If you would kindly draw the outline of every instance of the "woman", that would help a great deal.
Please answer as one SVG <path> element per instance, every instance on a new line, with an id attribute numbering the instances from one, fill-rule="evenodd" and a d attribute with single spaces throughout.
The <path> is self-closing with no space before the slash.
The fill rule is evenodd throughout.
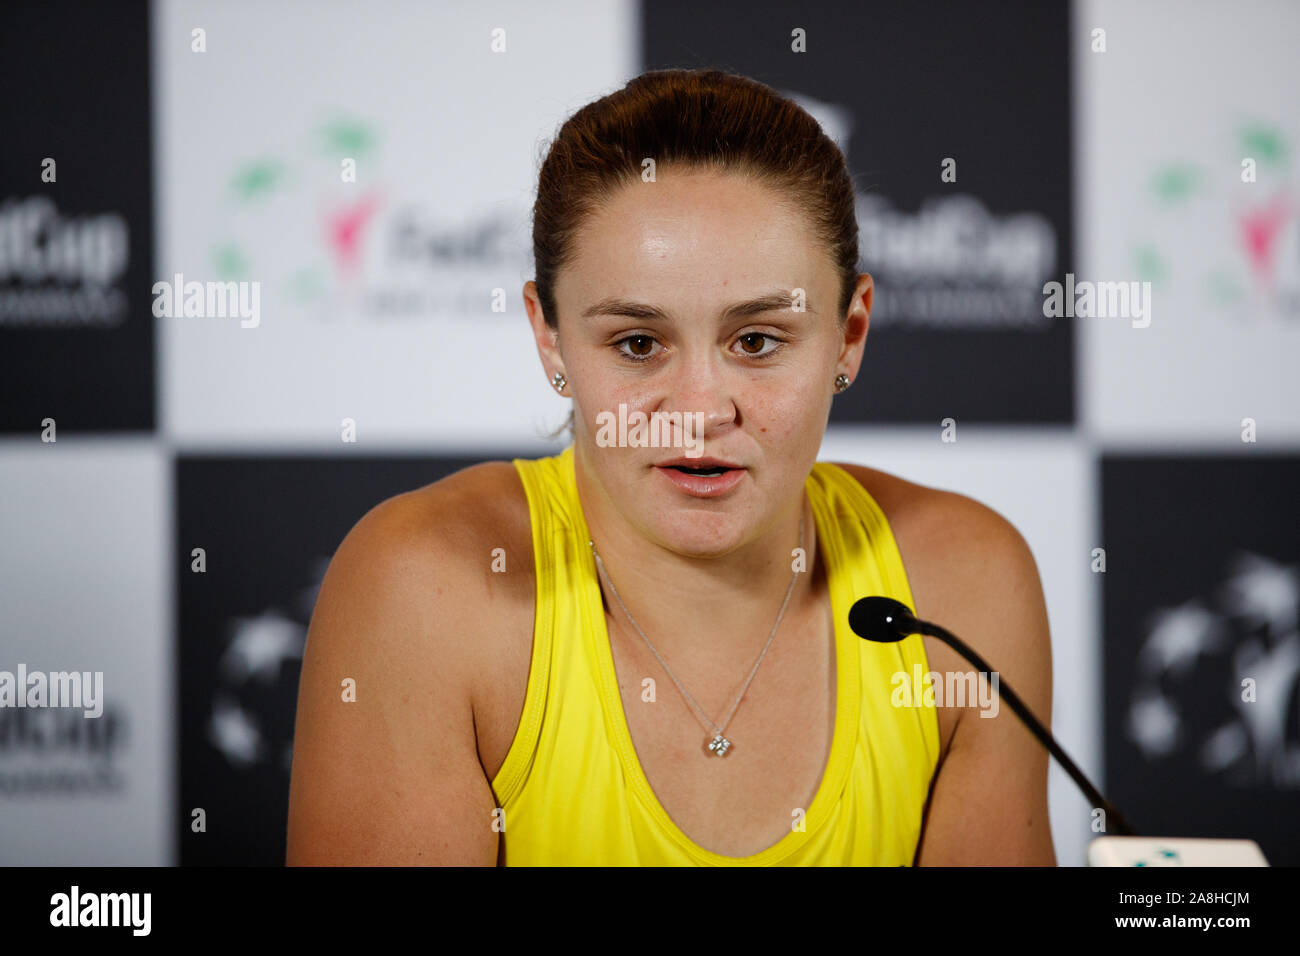
<path id="1" fill-rule="evenodd" d="M 1050 714 L 1050 655 L 1045 605 L 1033 558 L 1017 530 L 983 504 L 864 467 L 816 462 L 833 398 L 857 376 L 868 328 L 873 280 L 858 273 L 854 190 L 841 153 L 803 109 L 756 81 L 714 71 L 655 71 L 581 110 L 563 125 L 541 170 L 534 219 L 535 280 L 523 292 L 545 374 L 573 404 L 573 442 L 557 457 L 483 463 L 378 505 L 346 536 L 327 573 L 310 629 L 299 695 L 288 835 L 289 864 L 1054 864 L 1046 804 L 1047 755 L 1011 713 L 898 696 L 915 675 L 969 670 L 946 646 L 917 634 L 893 646 L 865 643 L 847 629 L 847 610 L 859 596 L 887 593 L 959 634 L 991 661 L 1045 721 Z M 613 440 L 610 419 L 682 415 L 655 446 Z"/>

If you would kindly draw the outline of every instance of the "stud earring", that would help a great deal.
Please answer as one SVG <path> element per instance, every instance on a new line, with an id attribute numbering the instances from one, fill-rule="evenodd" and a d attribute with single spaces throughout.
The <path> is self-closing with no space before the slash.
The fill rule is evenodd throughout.
<path id="1" fill-rule="evenodd" d="M 558 392 L 562 392 L 568 382 L 563 373 L 557 371 L 552 378 L 552 383 Z"/>
<path id="2" fill-rule="evenodd" d="M 843 374 L 838 374 L 834 382 L 836 393 L 840 393 L 846 390 L 851 383 L 849 378 Z"/>

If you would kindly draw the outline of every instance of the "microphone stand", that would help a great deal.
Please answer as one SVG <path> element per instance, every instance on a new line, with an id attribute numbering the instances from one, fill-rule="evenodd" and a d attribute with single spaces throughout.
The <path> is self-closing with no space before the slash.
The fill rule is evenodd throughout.
<path id="1" fill-rule="evenodd" d="M 1038 720 L 1009 685 L 1000 680 L 997 693 L 1004 698 L 1026 726 L 1046 749 L 1052 754 L 1094 805 L 1105 810 L 1108 825 L 1112 824 L 1121 835 L 1132 836 L 1138 835 L 1123 815 L 1091 783 Z M 912 633 L 919 633 L 935 637 L 943 641 L 974 665 L 981 675 L 992 673 L 993 669 L 984 659 L 964 642 L 938 625 L 917 619 L 903 603 L 890 601 L 900 609 L 893 614 L 891 621 L 902 637 Z"/>

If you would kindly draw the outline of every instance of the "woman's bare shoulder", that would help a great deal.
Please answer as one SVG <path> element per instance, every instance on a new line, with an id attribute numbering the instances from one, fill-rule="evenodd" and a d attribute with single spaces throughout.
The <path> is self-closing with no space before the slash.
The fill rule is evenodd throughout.
<path id="1" fill-rule="evenodd" d="M 503 548 L 513 571 L 531 569 L 532 553 L 527 499 L 515 468 L 508 461 L 487 461 L 466 467 L 424 486 L 392 496 L 373 506 L 353 527 L 339 550 L 352 549 L 395 587 L 404 580 L 432 595 L 447 595 L 467 603 L 495 598 L 526 576 L 494 574 L 494 556 Z"/>
<path id="2" fill-rule="evenodd" d="M 882 470 L 858 464 L 836 463 L 855 478 L 881 508 L 901 549 L 903 539 L 908 539 L 914 551 L 935 549 L 940 555 L 957 556 L 964 550 L 954 544 L 967 543 L 978 546 L 969 552 L 972 560 L 991 537 L 1018 538 L 1019 534 L 1011 522 L 993 508 L 965 494 L 921 484 Z"/>
<path id="3" fill-rule="evenodd" d="M 857 478 L 884 513 L 905 568 L 918 616 L 934 615 L 933 620 L 963 620 L 974 603 L 971 596 L 978 595 L 980 605 L 992 594 L 1041 592 L 1036 565 L 1030 547 L 1012 522 L 989 506 L 965 494 L 923 485 L 865 465 L 841 464 L 844 469 Z"/>
<path id="4" fill-rule="evenodd" d="M 451 541 L 472 545 L 510 531 L 517 531 L 528 524 L 528 503 L 518 472 L 510 461 L 492 460 L 466 467 L 421 487 L 392 497 L 376 506 L 410 521 L 413 529 Z"/>
<path id="5" fill-rule="evenodd" d="M 528 522 L 528 506 L 522 484 L 513 465 L 505 461 L 485 461 L 459 470 L 418 488 L 397 494 L 378 503 L 361 520 L 381 525 L 387 535 L 417 546 L 437 541 L 440 553 L 455 552 L 474 553 L 482 543 L 516 530 Z"/>

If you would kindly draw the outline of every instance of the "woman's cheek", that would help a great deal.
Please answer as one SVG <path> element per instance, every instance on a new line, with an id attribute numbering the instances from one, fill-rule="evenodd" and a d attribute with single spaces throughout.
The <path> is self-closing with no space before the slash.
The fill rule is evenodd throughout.
<path id="1" fill-rule="evenodd" d="M 815 429 L 820 433 L 824 427 L 824 420 L 818 417 L 823 413 L 806 389 L 800 389 L 782 401 L 772 403 L 763 414 L 763 424 L 768 435 L 774 438 L 789 438 L 806 432 L 810 429 Z"/>

